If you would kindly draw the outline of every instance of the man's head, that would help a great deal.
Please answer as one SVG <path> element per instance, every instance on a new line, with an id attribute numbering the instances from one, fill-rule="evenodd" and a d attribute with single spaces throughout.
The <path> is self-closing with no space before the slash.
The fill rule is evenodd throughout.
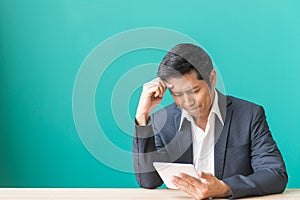
<path id="1" fill-rule="evenodd" d="M 190 73 L 194 70 L 196 72 L 199 80 L 205 80 L 210 87 L 210 77 L 209 79 L 210 74 L 213 69 L 212 61 L 209 55 L 201 48 L 195 45 L 191 44 L 179 44 L 170 49 L 169 51 L 164 57 L 162 61 L 159 66 L 157 74 L 162 80 L 166 81 L 170 78 L 174 78 Z"/>
<path id="2" fill-rule="evenodd" d="M 216 73 L 213 69 L 212 61 L 208 54 L 201 48 L 192 44 L 179 44 L 172 48 L 163 59 L 158 70 L 158 76 L 164 81 L 174 86 L 169 89 L 177 105 L 184 109 L 192 116 L 196 118 L 206 118 L 209 114 L 214 96 L 214 88 L 216 84 Z"/>

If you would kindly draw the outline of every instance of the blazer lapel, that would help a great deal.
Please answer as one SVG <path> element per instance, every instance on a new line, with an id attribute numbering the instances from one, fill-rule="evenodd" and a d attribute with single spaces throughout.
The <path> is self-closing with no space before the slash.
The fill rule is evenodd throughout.
<path id="1" fill-rule="evenodd" d="M 230 108 L 231 101 L 226 102 L 226 96 L 218 92 L 219 98 L 219 105 L 221 114 L 224 122 L 224 126 L 223 126 L 218 118 L 216 118 L 215 125 L 215 146 L 214 151 L 215 171 L 215 176 L 220 179 L 222 179 L 223 178 L 224 162 L 226 154 L 226 149 L 228 136 L 230 129 L 231 119 L 232 115 L 232 111 Z M 225 108 L 224 110 L 224 106 L 225 104 Z"/>
<path id="2" fill-rule="evenodd" d="M 215 123 L 215 146 L 214 150 L 215 172 L 215 176 L 220 179 L 222 179 L 224 167 L 224 163 L 226 152 L 227 140 L 230 129 L 231 119 L 232 115 L 232 111 L 230 108 L 231 101 L 226 101 L 227 98 L 221 93 L 217 90 L 218 94 L 219 100 L 218 102 L 222 118 L 224 122 L 224 127 L 221 123 L 217 117 Z M 179 159 L 175 159 L 179 162 L 188 163 L 193 163 L 193 155 L 191 126 L 189 120 L 184 120 L 182 126 L 180 130 L 178 130 L 180 124 L 181 116 L 181 110 L 177 107 L 178 110 L 174 113 L 174 120 L 176 127 L 178 131 L 175 137 L 177 137 L 178 145 L 180 153 Z"/>
<path id="3" fill-rule="evenodd" d="M 176 126 L 177 126 L 176 129 L 178 131 L 177 134 L 176 135 L 179 149 L 179 158 L 175 160 L 179 161 L 177 162 L 186 163 L 193 163 L 193 157 L 192 140 L 191 125 L 189 121 L 185 119 L 184 120 L 180 129 L 179 131 L 179 128 L 181 117 L 181 111 L 177 106 L 177 108 L 179 112 L 175 114 L 174 113 L 174 118 Z"/>

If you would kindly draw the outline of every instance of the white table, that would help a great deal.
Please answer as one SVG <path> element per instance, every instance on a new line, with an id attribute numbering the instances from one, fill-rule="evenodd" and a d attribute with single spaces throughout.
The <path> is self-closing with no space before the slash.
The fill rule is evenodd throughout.
<path id="1" fill-rule="evenodd" d="M 0 199 L 11 200 L 38 200 L 72 200 L 70 199 L 80 200 L 119 199 L 126 199 L 131 200 L 138 199 L 142 200 L 153 199 L 166 199 L 179 200 L 192 199 L 182 192 L 177 190 L 161 189 L 157 189 L 151 190 L 135 188 L 128 189 L 112 188 L 95 188 L 91 189 L 83 188 L 22 188 L 0 188 Z M 300 200 L 300 189 L 287 189 L 283 194 L 271 195 L 260 197 L 245 198 L 242 200 L 255 199 L 270 199 L 275 200 L 288 199 Z"/>

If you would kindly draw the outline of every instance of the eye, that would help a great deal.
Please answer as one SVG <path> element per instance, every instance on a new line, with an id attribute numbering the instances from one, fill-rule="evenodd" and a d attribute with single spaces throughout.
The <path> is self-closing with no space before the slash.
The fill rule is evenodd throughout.
<path id="1" fill-rule="evenodd" d="M 172 96 L 179 97 L 183 95 L 180 93 L 171 93 L 174 95 Z"/>
<path id="2" fill-rule="evenodd" d="M 199 89 L 197 89 L 193 91 L 193 93 L 197 93 L 201 90 Z"/>
<path id="3" fill-rule="evenodd" d="M 200 90 L 201 89 L 198 89 L 194 90 L 187 92 L 190 94 L 194 94 L 199 92 Z"/>

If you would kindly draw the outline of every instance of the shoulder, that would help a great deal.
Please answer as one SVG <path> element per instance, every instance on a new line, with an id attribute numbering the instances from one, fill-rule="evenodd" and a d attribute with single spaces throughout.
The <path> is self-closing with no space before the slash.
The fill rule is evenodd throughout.
<path id="1" fill-rule="evenodd" d="M 262 106 L 255 103 L 251 102 L 247 100 L 246 100 L 231 96 L 226 96 L 228 104 L 229 105 L 233 107 L 235 109 L 243 110 L 244 111 L 249 110 L 250 112 L 250 110 L 254 111 L 259 109 L 263 107 Z"/>
<path id="2" fill-rule="evenodd" d="M 262 106 L 252 102 L 242 99 L 231 96 L 226 96 L 226 97 L 228 104 L 227 111 L 233 111 L 234 114 L 235 112 L 235 116 L 241 120 L 248 119 L 248 120 L 252 120 L 258 117 L 259 118 L 263 117 L 264 119 L 265 117 L 265 112 L 263 107 Z"/>
<path id="3" fill-rule="evenodd" d="M 162 113 L 166 113 L 170 115 L 174 113 L 181 112 L 181 111 L 175 103 L 173 103 L 169 105 L 165 107 L 164 107 L 161 109 L 160 109 L 153 114 L 154 115 L 158 116 L 164 114 Z"/>
<path id="4" fill-rule="evenodd" d="M 181 113 L 181 111 L 175 103 L 173 103 L 159 110 L 151 115 L 151 121 L 154 129 L 158 130 L 157 131 L 162 129 L 163 127 L 168 128 L 175 128 L 180 125 L 177 123 L 180 121 Z"/>

